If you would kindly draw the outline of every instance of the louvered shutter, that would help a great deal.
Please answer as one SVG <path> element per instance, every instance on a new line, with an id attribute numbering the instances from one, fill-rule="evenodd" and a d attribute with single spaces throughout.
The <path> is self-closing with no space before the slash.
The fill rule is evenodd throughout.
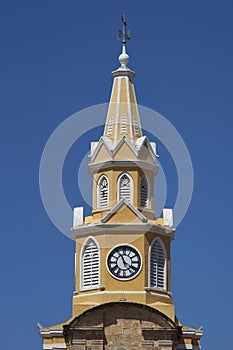
<path id="1" fill-rule="evenodd" d="M 113 128 L 114 122 L 114 118 L 112 117 L 110 117 L 108 124 L 107 135 L 110 136 L 112 135 Z"/>
<path id="2" fill-rule="evenodd" d="M 141 179 L 140 184 L 140 205 L 143 207 L 148 207 L 148 184 L 147 180 L 145 176 L 144 175 Z"/>
<path id="3" fill-rule="evenodd" d="M 122 117 L 121 115 L 120 124 L 120 129 L 121 135 L 126 135 L 127 133 L 127 117 L 128 116 L 124 115 Z"/>
<path id="4" fill-rule="evenodd" d="M 135 135 L 139 137 L 140 136 L 139 127 L 138 119 L 135 115 L 133 118 L 133 122 Z"/>
<path id="5" fill-rule="evenodd" d="M 98 187 L 98 205 L 99 207 L 103 207 L 108 205 L 108 198 L 109 194 L 108 193 L 109 191 L 108 180 L 106 176 L 102 176 L 99 182 Z"/>
<path id="6" fill-rule="evenodd" d="M 131 201 L 131 190 L 132 192 L 131 184 L 131 180 L 128 175 L 125 174 L 121 176 L 119 186 L 119 200 L 124 199 L 128 199 L 126 200 Z"/>
<path id="7" fill-rule="evenodd" d="M 158 239 L 156 239 L 153 244 L 151 248 L 150 267 L 150 286 L 153 287 L 164 290 L 166 287 L 166 269 L 165 262 L 166 262 L 164 250 L 161 244 Z"/>
<path id="8" fill-rule="evenodd" d="M 82 287 L 85 288 L 94 287 L 99 285 L 99 266 L 100 264 L 99 249 L 95 242 L 91 239 L 91 241 L 90 239 L 86 245 L 85 245 L 82 257 Z"/>

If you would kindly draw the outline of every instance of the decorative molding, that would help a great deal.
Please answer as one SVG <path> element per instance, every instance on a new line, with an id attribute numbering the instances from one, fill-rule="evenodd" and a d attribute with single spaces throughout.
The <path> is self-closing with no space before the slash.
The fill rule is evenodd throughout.
<path id="1" fill-rule="evenodd" d="M 108 175 L 102 174 L 99 178 L 97 184 L 97 204 L 97 208 L 102 208 L 106 209 L 108 207 L 109 203 L 109 180 L 107 176 Z M 107 183 L 107 189 L 104 191 L 108 192 L 106 194 L 106 198 L 104 197 L 102 191 L 101 193 L 101 189 L 102 181 L 105 179 Z M 102 205 L 101 206 L 101 202 L 102 200 Z M 104 203 L 106 204 L 103 205 L 103 203 Z"/>
<path id="2" fill-rule="evenodd" d="M 183 338 L 187 338 L 200 339 L 203 334 L 202 327 L 198 328 L 200 329 L 186 330 L 182 330 L 182 336 Z"/>
<path id="3" fill-rule="evenodd" d="M 110 108 L 110 104 L 109 102 L 108 108 L 106 122 L 105 121 L 104 135 L 108 135 L 107 134 L 109 119 L 110 115 L 109 116 Z M 115 88 L 116 80 L 115 78 L 113 81 L 111 93 L 110 100 L 111 101 L 113 97 L 113 93 Z"/>
<path id="4" fill-rule="evenodd" d="M 166 292 L 167 288 L 167 254 L 166 249 L 164 243 L 160 237 L 155 237 L 153 241 L 151 243 L 149 250 L 149 254 L 148 258 L 149 258 L 148 264 L 149 268 L 148 278 L 148 283 L 150 287 L 151 287 L 151 250 L 154 244 L 156 244 L 156 241 L 158 241 L 161 248 L 163 252 L 164 256 L 164 264 L 163 273 L 164 287 L 160 289 L 159 287 L 155 286 L 152 287 L 153 289 L 153 287 L 164 292 Z M 157 271 L 156 280 L 158 280 L 158 273 Z"/>
<path id="5" fill-rule="evenodd" d="M 93 286 L 93 287 L 80 289 L 79 292 L 77 290 L 73 292 L 73 296 L 82 295 L 84 295 L 82 294 L 88 291 L 91 291 L 97 293 L 95 292 L 103 291 L 105 290 L 105 286 Z"/>
<path id="6" fill-rule="evenodd" d="M 159 168 L 157 164 L 145 162 L 145 161 L 140 160 L 136 159 L 138 160 L 113 160 L 103 161 L 95 163 L 89 163 L 88 167 L 89 171 L 89 174 L 92 175 L 100 171 L 117 168 L 122 167 L 129 168 L 139 168 L 143 170 L 147 170 L 152 172 L 155 176 L 157 173 Z"/>
<path id="7" fill-rule="evenodd" d="M 144 287 L 145 291 L 153 295 L 162 296 L 162 297 L 171 298 L 172 296 L 172 292 L 170 291 L 162 290 L 157 288 L 149 287 Z"/>
<path id="8" fill-rule="evenodd" d="M 50 344 L 43 344 L 43 350 L 47 350 L 58 349 L 67 349 L 67 347 L 65 343 L 54 343 Z"/>
<path id="9" fill-rule="evenodd" d="M 140 179 L 140 189 L 139 193 L 140 197 L 140 207 L 147 209 L 150 209 L 151 205 L 150 200 L 150 185 L 147 176 L 144 174 Z M 144 187 L 146 184 L 146 193 L 142 194 L 144 193 L 142 192 L 143 188 L 143 180 L 144 182 Z M 141 205 L 143 204 L 143 201 L 145 201 L 145 205 Z M 143 194 L 146 197 L 147 198 L 143 198 Z"/>
<path id="10" fill-rule="evenodd" d="M 137 158 L 138 156 L 138 152 L 136 148 L 132 142 L 131 143 L 129 139 L 127 138 L 129 137 L 123 136 L 119 141 L 115 147 L 112 151 L 113 158 L 116 155 L 120 148 L 125 142 L 132 151 L 135 155 Z"/>
<path id="11" fill-rule="evenodd" d="M 75 292 L 74 292 L 73 296 L 74 298 L 79 297 L 84 297 L 96 295 L 106 295 L 110 294 L 115 295 L 119 294 L 119 296 L 122 296 L 122 291 L 100 291 L 100 290 L 94 293 L 84 293 L 84 291 L 81 291 L 83 292 L 79 294 Z M 131 294 L 135 295 L 139 294 L 141 295 L 152 294 L 158 296 L 162 298 L 167 298 L 165 299 L 171 298 L 166 294 L 162 294 L 150 291 L 150 292 L 146 290 L 144 291 L 132 291 L 124 290 L 124 296 L 127 294 Z"/>
<path id="12" fill-rule="evenodd" d="M 149 222 L 145 223 L 133 223 L 127 224 L 123 223 L 115 224 L 101 223 L 103 222 L 96 224 L 88 224 L 78 227 L 72 228 L 71 235 L 74 240 L 82 237 L 86 237 L 90 235 L 94 236 L 104 232 L 103 231 L 107 232 L 107 234 L 133 234 L 137 233 L 139 234 L 149 232 L 149 231 L 155 233 L 166 236 L 170 236 L 172 240 L 176 230 L 173 228 L 166 227 L 159 225 L 153 224 Z M 124 231 L 122 231 L 122 225 L 124 225 Z"/>
<path id="13" fill-rule="evenodd" d="M 119 296 L 122 296 L 122 291 L 98 291 L 100 292 L 96 292 L 95 295 L 99 295 L 99 294 L 103 295 L 107 295 L 110 294 L 115 295 L 119 294 Z M 126 293 L 127 294 L 134 294 L 132 295 L 139 294 L 144 294 L 144 295 L 148 293 L 145 291 L 128 291 L 124 290 L 124 297 Z M 74 294 L 74 298 L 77 297 L 81 297 L 81 296 L 85 297 L 87 296 L 91 296 L 94 294 L 92 293 L 81 293 L 83 294 L 75 295 Z M 97 305 L 99 304 L 97 303 L 96 303 Z"/>
<path id="14" fill-rule="evenodd" d="M 102 145 L 104 145 L 110 156 L 112 159 L 112 154 L 109 143 L 110 141 L 111 143 L 110 139 L 108 143 L 107 138 L 102 136 L 99 141 L 95 148 L 94 149 L 92 154 L 91 152 L 91 161 L 93 161 L 97 155 L 99 150 Z"/>
<path id="15" fill-rule="evenodd" d="M 148 139 L 147 136 L 143 136 L 139 138 L 138 138 L 135 144 L 135 146 L 138 151 L 138 157 L 140 153 L 142 149 L 142 147 L 146 144 L 147 144 L 149 152 L 150 152 L 150 154 L 154 160 L 155 161 L 158 156 L 154 151 L 154 149 L 153 149 L 151 144 Z"/>
<path id="16" fill-rule="evenodd" d="M 121 173 L 117 180 L 117 202 L 119 202 L 123 199 L 125 199 L 129 201 L 131 203 L 133 203 L 134 192 L 134 188 L 132 176 L 126 172 L 122 172 L 124 173 Z M 121 187 L 122 183 L 121 180 L 123 177 L 128 178 L 129 182 L 129 199 L 127 198 L 120 198 L 121 194 Z"/>
<path id="17" fill-rule="evenodd" d="M 132 210 L 135 215 L 144 223 L 146 223 L 148 220 L 145 216 L 132 205 L 128 200 L 124 199 L 123 199 L 115 205 L 110 211 L 110 212 L 101 219 L 102 223 L 104 223 L 108 221 L 111 217 L 114 214 L 118 212 L 120 208 L 121 208 L 125 205 Z"/>
<path id="18" fill-rule="evenodd" d="M 181 349 L 188 349 L 195 350 L 199 350 L 202 349 L 198 346 L 190 344 L 178 344 L 177 348 L 178 350 Z"/>
<path id="19" fill-rule="evenodd" d="M 100 283 L 100 250 L 98 242 L 94 237 L 91 236 L 87 238 L 87 239 L 83 245 L 80 254 L 80 286 L 81 290 L 89 290 L 93 288 L 98 289 L 99 289 Z M 86 249 L 91 249 L 87 247 L 91 244 L 90 243 L 94 244 L 98 253 L 98 261 L 94 263 L 90 257 L 90 262 L 85 261 L 86 265 L 87 266 L 84 266 L 84 256 Z M 98 274 L 97 275 L 93 280 L 92 272 L 89 277 L 88 276 L 88 273 L 90 273 L 90 267 L 94 269 L 94 271 L 98 271 L 94 274 Z M 85 285 L 84 276 L 89 278 L 89 282 L 90 283 L 92 283 L 89 285 Z M 85 272 L 85 267 L 86 267 L 87 268 Z"/>
<path id="20" fill-rule="evenodd" d="M 111 73 L 114 78 L 123 77 L 129 77 L 130 81 L 131 80 L 135 77 L 135 72 L 130 70 L 129 68 L 123 69 L 119 68 Z"/>
<path id="21" fill-rule="evenodd" d="M 120 105 L 119 100 L 120 102 L 121 85 L 121 77 L 120 77 L 116 80 L 118 80 L 118 87 L 117 96 L 116 113 L 115 119 L 114 132 L 114 136 L 113 138 L 114 142 L 114 146 L 117 141 L 118 137 L 118 131 L 119 115 Z M 111 104 L 111 99 L 110 101 L 110 106 Z"/>
<path id="22" fill-rule="evenodd" d="M 104 145 L 110 156 L 113 159 L 115 155 L 116 155 L 120 148 L 124 143 L 128 145 L 129 149 L 130 148 L 137 158 L 139 158 L 140 154 L 141 151 L 145 144 L 148 146 L 148 149 L 151 156 L 154 161 L 155 161 L 158 156 L 155 153 L 146 135 L 138 138 L 135 143 L 130 141 L 128 137 L 126 136 L 121 137 L 119 141 L 118 141 L 114 146 L 111 140 L 107 137 L 106 136 L 102 136 L 99 141 L 97 145 L 94 147 L 92 147 L 91 158 L 91 163 L 89 164 L 89 168 L 95 164 L 92 164 L 92 163 L 96 157 L 101 146 L 102 145 Z M 150 163 L 139 160 L 140 162 L 156 166 L 157 167 L 159 167 L 154 164 Z M 99 163 L 94 163 L 97 164 L 105 163 L 106 162 L 101 162 Z M 131 160 L 127 162 L 136 162 L 132 160 Z"/>
<path id="23" fill-rule="evenodd" d="M 41 329 L 40 332 L 41 336 L 44 338 L 59 337 L 63 337 L 63 330 L 61 329 Z"/>
<path id="24" fill-rule="evenodd" d="M 130 120 L 129 124 L 130 136 L 131 141 L 135 140 L 134 139 L 133 134 L 132 115 L 131 102 L 130 95 L 130 91 L 129 86 L 130 82 L 129 81 L 129 77 L 126 81 L 126 91 L 127 97 L 128 111 Z"/>

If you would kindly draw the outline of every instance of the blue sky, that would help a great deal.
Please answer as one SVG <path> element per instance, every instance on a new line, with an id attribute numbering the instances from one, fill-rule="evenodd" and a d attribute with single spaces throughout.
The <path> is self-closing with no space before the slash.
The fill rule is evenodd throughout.
<path id="1" fill-rule="evenodd" d="M 49 136 L 58 125 L 70 115 L 86 107 L 108 101 L 111 87 L 111 71 L 118 66 L 117 58 L 120 51 L 120 44 L 115 37 L 120 25 L 120 16 L 125 9 L 132 35 L 128 50 L 131 57 L 130 65 L 136 72 L 135 84 L 139 103 L 157 111 L 170 120 L 182 136 L 189 150 L 194 168 L 195 184 L 192 202 L 186 217 L 178 228 L 172 247 L 172 290 L 178 316 L 183 324 L 196 327 L 204 325 L 203 348 L 215 350 L 228 347 L 233 340 L 231 325 L 232 305 L 231 290 L 233 286 L 231 261 L 233 238 L 231 224 L 232 209 L 233 89 L 232 2 L 227 0 L 217 1 L 121 1 L 46 1 L 35 2 L 25 1 L 0 1 L 0 35 L 1 157 L 1 321 L 1 348 L 9 350 L 16 344 L 19 349 L 42 349 L 41 341 L 36 324 L 40 321 L 44 326 L 62 322 L 70 317 L 74 274 L 74 244 L 57 230 L 50 221 L 41 202 L 38 180 L 41 154 Z M 90 134 L 86 143 L 71 150 L 64 167 L 64 188 L 71 206 L 84 205 L 76 184 L 77 162 L 91 141 L 99 138 L 101 129 Z M 176 191 L 177 175 L 170 164 L 169 155 L 163 145 L 158 145 L 158 151 L 168 178 L 168 207 L 173 204 Z M 219 328 L 224 327 L 220 335 Z"/>

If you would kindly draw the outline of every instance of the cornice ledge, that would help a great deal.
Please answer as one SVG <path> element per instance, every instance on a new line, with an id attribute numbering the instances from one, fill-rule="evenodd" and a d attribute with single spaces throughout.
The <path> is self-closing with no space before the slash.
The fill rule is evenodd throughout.
<path id="1" fill-rule="evenodd" d="M 200 329 L 193 329 L 189 330 L 185 329 L 186 330 L 182 329 L 182 336 L 183 338 L 187 338 L 200 339 L 203 335 L 202 327 L 198 328 Z"/>
<path id="2" fill-rule="evenodd" d="M 89 163 L 88 168 L 90 176 L 91 175 L 92 175 L 100 170 L 112 168 L 117 167 L 137 167 L 151 171 L 156 175 L 158 171 L 158 166 L 159 165 L 150 163 L 140 160 L 107 160 L 109 161 L 104 161 L 96 163 Z"/>
<path id="3" fill-rule="evenodd" d="M 165 227 L 147 222 L 148 223 L 127 223 L 129 224 L 124 223 L 110 224 L 101 222 L 96 224 L 88 224 L 76 227 L 71 228 L 71 235 L 74 240 L 78 238 L 84 237 L 90 235 L 90 234 L 94 236 L 104 232 L 105 231 L 108 234 L 133 234 L 138 233 L 138 234 L 150 232 L 155 233 L 166 236 L 170 236 L 172 240 L 176 230 L 171 227 Z M 125 228 L 122 230 L 123 226 Z"/>
<path id="4" fill-rule="evenodd" d="M 130 70 L 131 69 L 127 68 L 122 69 L 121 67 L 115 70 L 111 73 L 114 78 L 117 77 L 121 77 L 126 76 L 130 78 L 132 80 L 135 76 L 136 75 L 134 71 Z"/>
<path id="5" fill-rule="evenodd" d="M 40 332 L 41 336 L 44 338 L 56 337 L 58 336 L 63 337 L 63 329 L 41 329 Z"/>

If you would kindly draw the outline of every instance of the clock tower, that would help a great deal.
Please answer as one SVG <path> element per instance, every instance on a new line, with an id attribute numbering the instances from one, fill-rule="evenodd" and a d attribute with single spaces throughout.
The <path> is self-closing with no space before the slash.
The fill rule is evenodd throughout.
<path id="1" fill-rule="evenodd" d="M 73 294 L 72 318 L 63 324 L 40 329 L 44 344 L 42 349 L 66 349 L 73 350 L 96 349 L 121 350 L 152 349 L 164 350 L 185 349 L 200 349 L 201 330 L 182 326 L 175 314 L 175 309 L 170 290 L 170 277 L 171 271 L 170 248 L 175 232 L 171 209 L 164 209 L 162 218 L 154 218 L 154 178 L 158 171 L 156 145 L 143 135 L 133 82 L 135 74 L 128 66 L 129 57 L 126 51 L 126 43 L 129 38 L 129 33 L 126 28 L 125 14 L 122 19 L 123 29 L 118 33 L 122 41 L 122 52 L 119 57 L 120 67 L 112 72 L 113 83 L 103 136 L 96 142 L 92 142 L 88 170 L 92 177 L 92 215 L 85 218 L 82 207 L 74 208 L 72 237 L 76 243 L 75 270 L 75 290 Z"/>

